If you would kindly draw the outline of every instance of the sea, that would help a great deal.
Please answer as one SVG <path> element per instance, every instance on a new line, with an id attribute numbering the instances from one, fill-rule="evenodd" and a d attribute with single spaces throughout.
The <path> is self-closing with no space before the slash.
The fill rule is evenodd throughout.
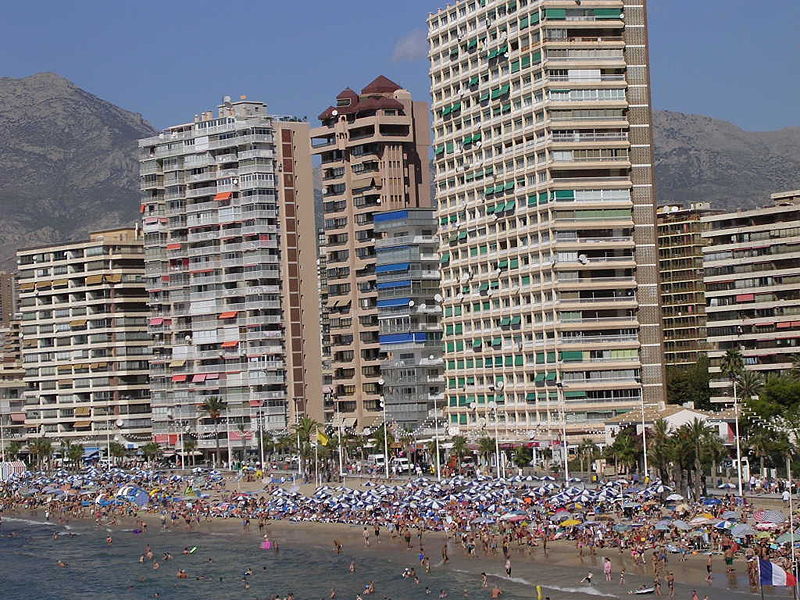
<path id="1" fill-rule="evenodd" d="M 336 599 L 353 600 L 361 593 L 364 600 L 437 600 L 444 589 L 449 600 L 489 598 L 489 589 L 482 588 L 479 573 L 483 570 L 489 575 L 490 587 L 495 582 L 502 588 L 504 600 L 537 599 L 536 585 L 542 585 L 542 595 L 550 599 L 600 600 L 604 598 L 630 598 L 629 589 L 647 581 L 634 577 L 626 588 L 603 582 L 600 570 L 594 568 L 594 585 L 578 584 L 586 570 L 546 564 L 524 570 L 526 575 L 506 576 L 501 560 L 471 562 L 468 569 L 451 564 L 441 565 L 437 550 L 430 575 L 418 565 L 416 551 L 388 550 L 362 547 L 346 548 L 337 556 L 329 539 L 322 539 L 309 527 L 298 527 L 296 532 L 278 537 L 280 552 L 261 550 L 258 535 L 231 531 L 160 531 L 110 530 L 85 521 L 62 526 L 36 518 L 4 517 L 0 526 L 0 600 L 259 600 L 292 594 L 296 600 L 330 599 L 334 590 Z M 719 586 L 698 590 L 700 599 L 707 595 L 709 600 L 758 597 L 748 590 L 728 590 Z M 161 568 L 154 570 L 151 562 L 138 562 L 146 545 L 150 545 Z M 679 585 L 675 598 L 690 600 L 692 591 L 689 586 Z M 419 584 L 403 576 L 403 569 L 414 566 L 420 579 Z M 790 591 L 768 590 L 767 597 L 792 598 Z M 375 594 L 363 595 L 364 586 L 374 581 Z M 185 569 L 188 579 L 177 579 L 178 569 Z M 164 552 L 172 553 L 173 560 L 161 560 Z M 183 549 L 197 547 L 191 555 L 183 555 Z M 357 566 L 354 574 L 349 571 L 351 561 Z M 58 567 L 59 560 L 69 565 L 65 568 Z"/>

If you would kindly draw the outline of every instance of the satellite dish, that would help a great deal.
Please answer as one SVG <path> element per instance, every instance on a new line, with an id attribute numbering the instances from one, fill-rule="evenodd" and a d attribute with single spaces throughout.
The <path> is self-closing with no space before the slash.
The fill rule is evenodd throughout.
<path id="1" fill-rule="evenodd" d="M 441 302 L 443 298 L 442 297 L 441 295 L 437 293 L 437 294 L 434 295 L 434 300 L 437 302 Z"/>
<path id="2" fill-rule="evenodd" d="M 583 264 L 587 264 L 588 262 L 588 258 L 586 254 L 582 254 L 578 255 L 578 261 Z"/>
<path id="3" fill-rule="evenodd" d="M 409 300 L 408 305 L 409 307 L 413 307 L 415 304 L 416 303 L 412 300 Z"/>
<path id="4" fill-rule="evenodd" d="M 385 381 L 383 378 L 381 378 L 378 380 L 378 384 L 380 385 L 384 385 Z"/>
<path id="5" fill-rule="evenodd" d="M 458 293 L 456 297 L 457 300 L 462 300 L 464 296 L 463 293 Z"/>
<path id="6" fill-rule="evenodd" d="M 338 111 L 334 109 L 334 111 L 333 109 L 331 113 L 332 115 L 333 116 L 338 116 Z"/>
<path id="7" fill-rule="evenodd" d="M 419 305 L 419 309 L 422 310 L 424 310 L 426 308 L 426 304 L 424 303 L 423 303 Z"/>
<path id="8" fill-rule="evenodd" d="M 502 390 L 504 387 L 504 382 L 501 380 L 500 380 L 495 383 L 496 390 Z"/>
<path id="9" fill-rule="evenodd" d="M 124 421 L 120 418 L 115 421 L 115 423 L 117 427 L 121 427 L 124 425 Z"/>

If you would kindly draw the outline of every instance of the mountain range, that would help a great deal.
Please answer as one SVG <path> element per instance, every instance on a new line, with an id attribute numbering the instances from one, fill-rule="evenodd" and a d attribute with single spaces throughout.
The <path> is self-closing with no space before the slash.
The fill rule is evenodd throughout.
<path id="1" fill-rule="evenodd" d="M 20 79 L 0 78 L 0 258 L 0 268 L 12 268 L 15 249 L 80 238 L 90 231 L 132 223 L 137 219 L 138 193 L 137 139 L 155 134 L 156 130 L 138 114 L 124 110 L 85 91 L 56 73 L 42 73 Z M 800 126 L 769 132 L 748 132 L 730 123 L 705 116 L 665 111 L 654 111 L 655 170 L 658 202 L 682 204 L 704 201 L 721 210 L 752 207 L 768 203 L 770 193 L 800 188 Z"/>

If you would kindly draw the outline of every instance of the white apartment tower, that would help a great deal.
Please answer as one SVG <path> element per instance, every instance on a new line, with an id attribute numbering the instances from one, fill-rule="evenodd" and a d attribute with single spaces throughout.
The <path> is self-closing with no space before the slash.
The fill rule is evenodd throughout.
<path id="1" fill-rule="evenodd" d="M 601 438 L 603 420 L 648 405 L 660 405 L 664 398 L 650 125 L 651 121 L 645 0 L 460 0 L 428 16 L 436 186 L 442 270 L 448 417 L 451 433 L 474 434 L 486 426 L 491 433 L 496 423 L 503 441 L 568 439 Z"/>
<path id="2" fill-rule="evenodd" d="M 307 123 L 268 115 L 266 104 L 244 100 L 231 102 L 227 97 L 216 116 L 209 111 L 196 116 L 193 122 L 170 127 L 158 135 L 140 141 L 142 207 L 147 282 L 151 312 L 149 328 L 155 339 L 152 369 L 154 440 L 178 451 L 182 434 L 196 437 L 201 452 L 215 447 L 218 428 L 223 446 L 256 448 L 259 430 L 284 431 L 304 415 L 322 419 L 320 339 L 312 175 Z M 218 398 L 227 405 L 217 424 L 200 408 L 207 398 Z"/>

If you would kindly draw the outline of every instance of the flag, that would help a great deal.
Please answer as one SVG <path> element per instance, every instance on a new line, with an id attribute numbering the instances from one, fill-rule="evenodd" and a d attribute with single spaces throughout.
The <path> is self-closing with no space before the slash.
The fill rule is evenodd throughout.
<path id="1" fill-rule="evenodd" d="M 317 440 L 321 445 L 326 446 L 327 446 L 329 442 L 329 438 L 322 432 L 318 430 L 317 431 Z"/>
<path id="2" fill-rule="evenodd" d="M 797 582 L 794 576 L 775 563 L 759 559 L 760 581 L 761 585 L 784 586 L 795 586 Z"/>

